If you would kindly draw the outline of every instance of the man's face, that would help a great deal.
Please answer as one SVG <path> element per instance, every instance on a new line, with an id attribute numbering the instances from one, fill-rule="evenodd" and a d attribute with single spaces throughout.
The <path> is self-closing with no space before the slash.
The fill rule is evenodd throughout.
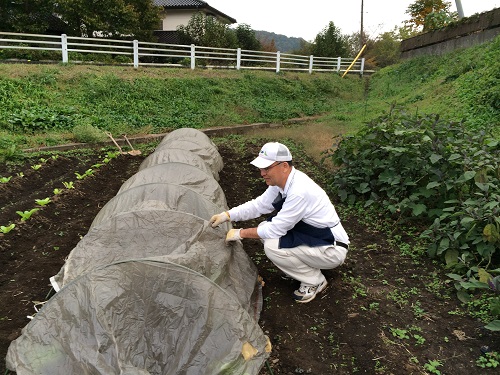
<path id="1" fill-rule="evenodd" d="M 274 186 L 279 185 L 280 181 L 280 177 L 282 177 L 282 172 L 283 172 L 280 166 L 285 163 L 283 162 L 276 162 L 266 168 L 261 168 L 260 171 L 261 175 L 265 181 L 268 186 Z"/>

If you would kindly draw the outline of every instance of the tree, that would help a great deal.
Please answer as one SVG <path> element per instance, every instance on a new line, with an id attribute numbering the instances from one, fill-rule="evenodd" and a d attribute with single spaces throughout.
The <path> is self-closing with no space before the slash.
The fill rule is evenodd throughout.
<path id="1" fill-rule="evenodd" d="M 329 57 L 348 56 L 348 46 L 346 37 L 341 34 L 340 29 L 335 26 L 333 22 L 330 21 L 327 27 L 324 28 L 316 37 L 313 43 L 311 53 L 316 56 Z"/>
<path id="2" fill-rule="evenodd" d="M 236 35 L 238 42 L 238 47 L 246 50 L 250 50 L 259 51 L 261 48 L 261 44 L 257 38 L 253 29 L 249 25 L 245 24 L 239 24 L 235 30 Z"/>
<path id="3" fill-rule="evenodd" d="M 360 32 L 355 32 L 351 34 L 344 36 L 348 52 L 347 53 L 348 56 L 355 56 L 359 53 L 360 49 Z M 371 39 L 364 33 L 364 37 L 366 43 L 367 42 Z"/>
<path id="4" fill-rule="evenodd" d="M 311 55 L 312 53 L 312 43 L 305 41 L 307 40 L 301 39 L 300 42 L 300 46 L 298 49 L 294 50 L 291 52 L 292 54 L 301 55 Z"/>
<path id="5" fill-rule="evenodd" d="M 407 26 L 399 27 L 395 26 L 393 30 L 378 35 L 374 40 L 369 38 L 366 43 L 367 47 L 364 54 L 365 58 L 365 67 L 376 68 L 376 67 L 380 68 L 397 63 L 400 59 L 400 49 L 401 41 L 409 38 L 418 34 L 415 30 Z"/>
<path id="6" fill-rule="evenodd" d="M 0 0 L 0 23 L 2 31 L 8 32 L 31 33 L 44 33 L 49 27 L 50 18 L 53 14 L 54 4 L 54 0 Z"/>
<path id="7" fill-rule="evenodd" d="M 370 49 L 369 53 L 367 53 L 367 58 L 372 57 L 377 67 L 383 67 L 388 66 L 394 64 L 398 62 L 400 58 L 400 48 L 401 40 L 397 33 L 397 27 L 395 30 L 387 32 L 381 33 L 373 43 Z"/>
<path id="8" fill-rule="evenodd" d="M 270 41 L 268 38 L 263 39 L 265 40 L 260 40 L 261 46 L 261 50 L 265 52 L 277 52 L 277 49 L 275 44 L 275 40 L 273 37 Z"/>
<path id="9" fill-rule="evenodd" d="M 106 37 L 120 38 L 125 36 L 143 40 L 153 40 L 153 33 L 160 21 L 160 7 L 154 6 L 152 0 L 106 0 L 104 5 L 102 1 L 96 0 L 0 0 L 0 22 L 3 31 L 9 31 L 33 33 L 45 33 L 53 20 L 57 20 L 63 25 L 66 33 L 71 36 L 93 37 L 98 35 Z"/>
<path id="10" fill-rule="evenodd" d="M 127 36 L 143 40 L 153 40 L 153 31 L 160 22 L 160 15 L 161 7 L 154 6 L 152 0 L 106 0 L 105 7 L 100 0 L 57 0 L 55 9 L 55 13 L 60 15 L 61 19 L 67 23 L 70 35 L 75 35 L 87 37 L 93 37 L 99 35 L 106 37 L 113 37 L 117 38 Z"/>
<path id="11" fill-rule="evenodd" d="M 179 38 L 181 44 L 193 44 L 201 46 L 224 48 L 237 48 L 238 41 L 235 32 L 229 28 L 227 24 L 222 23 L 213 17 L 207 17 L 204 13 L 198 12 L 192 16 L 187 25 L 183 26 L 183 25 L 177 27 Z"/>
<path id="12" fill-rule="evenodd" d="M 443 0 L 416 0 L 415 2 L 409 5 L 406 11 L 411 17 L 406 23 L 412 27 L 419 29 L 421 28 L 424 32 L 446 26 L 448 24 L 453 21 L 458 19 L 457 12 L 450 12 L 451 3 Z"/>

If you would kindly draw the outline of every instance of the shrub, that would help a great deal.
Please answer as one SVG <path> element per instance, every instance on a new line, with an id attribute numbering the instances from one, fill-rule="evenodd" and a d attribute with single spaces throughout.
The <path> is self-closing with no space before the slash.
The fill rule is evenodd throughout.
<path id="1" fill-rule="evenodd" d="M 338 148 L 327 151 L 325 158 L 330 158 L 335 165 L 343 167 L 333 177 L 332 184 L 342 200 L 351 203 L 362 200 L 366 206 L 374 205 L 406 220 L 418 219 L 422 223 L 431 225 L 421 235 L 430 242 L 428 252 L 431 257 L 438 256 L 445 260 L 448 266 L 461 270 L 482 264 L 486 267 L 492 265 L 493 256 L 500 245 L 500 148 L 499 143 L 485 130 L 469 130 L 463 122 L 448 122 L 440 120 L 438 115 L 410 116 L 399 110 L 393 110 L 367 124 L 357 135 L 344 138 L 338 143 Z"/>
<path id="2" fill-rule="evenodd" d="M 102 131 L 96 127 L 90 124 L 82 124 L 74 127 L 73 132 L 74 137 L 78 142 L 87 143 L 94 143 L 104 141 L 106 137 Z"/>
<path id="3" fill-rule="evenodd" d="M 16 113 L 12 113 L 8 119 L 12 131 L 17 133 L 32 134 L 39 131 L 58 130 L 63 130 L 71 128 L 73 125 L 73 114 L 71 110 L 61 111 L 51 109 L 38 106 L 28 109 L 22 109 Z"/>

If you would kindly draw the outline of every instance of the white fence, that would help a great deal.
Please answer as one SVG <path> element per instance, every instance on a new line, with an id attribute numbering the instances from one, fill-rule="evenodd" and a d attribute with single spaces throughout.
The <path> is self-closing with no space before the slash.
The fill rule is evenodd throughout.
<path id="1" fill-rule="evenodd" d="M 97 38 L 72 37 L 64 34 L 59 36 L 55 35 L 27 34 L 0 32 L 0 57 L 2 49 L 17 50 L 28 50 L 53 51 L 60 54 L 60 58 L 63 63 L 92 63 L 91 54 L 103 54 L 114 57 L 114 62 L 127 65 L 133 65 L 135 69 L 141 66 L 163 66 L 178 67 L 226 69 L 250 69 L 284 71 L 329 72 L 343 73 L 347 71 L 362 75 L 364 71 L 364 58 L 355 61 L 351 58 L 335 58 L 299 55 L 277 52 L 271 52 L 236 49 L 158 43 Z"/>

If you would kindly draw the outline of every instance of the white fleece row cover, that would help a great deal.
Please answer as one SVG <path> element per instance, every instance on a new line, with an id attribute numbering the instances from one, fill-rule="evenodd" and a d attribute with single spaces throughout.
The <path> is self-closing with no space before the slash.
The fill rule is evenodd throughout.
<path id="1" fill-rule="evenodd" d="M 230 374 L 258 374 L 269 355 L 268 341 L 258 324 L 262 303 L 261 286 L 256 267 L 244 251 L 241 242 L 225 245 L 225 235 L 231 224 L 227 223 L 215 229 L 207 222 L 212 215 L 228 209 L 224 194 L 217 182 L 223 163 L 217 148 L 203 132 L 193 129 L 179 129 L 167 134 L 154 152 L 145 159 L 137 173 L 124 183 L 118 193 L 98 213 L 87 233 L 70 253 L 59 273 L 50 279 L 57 292 L 23 329 L 22 335 L 11 343 L 6 359 L 8 369 L 18 374 L 75 375 L 95 374 L 112 375 L 181 374 L 191 375 Z"/>

